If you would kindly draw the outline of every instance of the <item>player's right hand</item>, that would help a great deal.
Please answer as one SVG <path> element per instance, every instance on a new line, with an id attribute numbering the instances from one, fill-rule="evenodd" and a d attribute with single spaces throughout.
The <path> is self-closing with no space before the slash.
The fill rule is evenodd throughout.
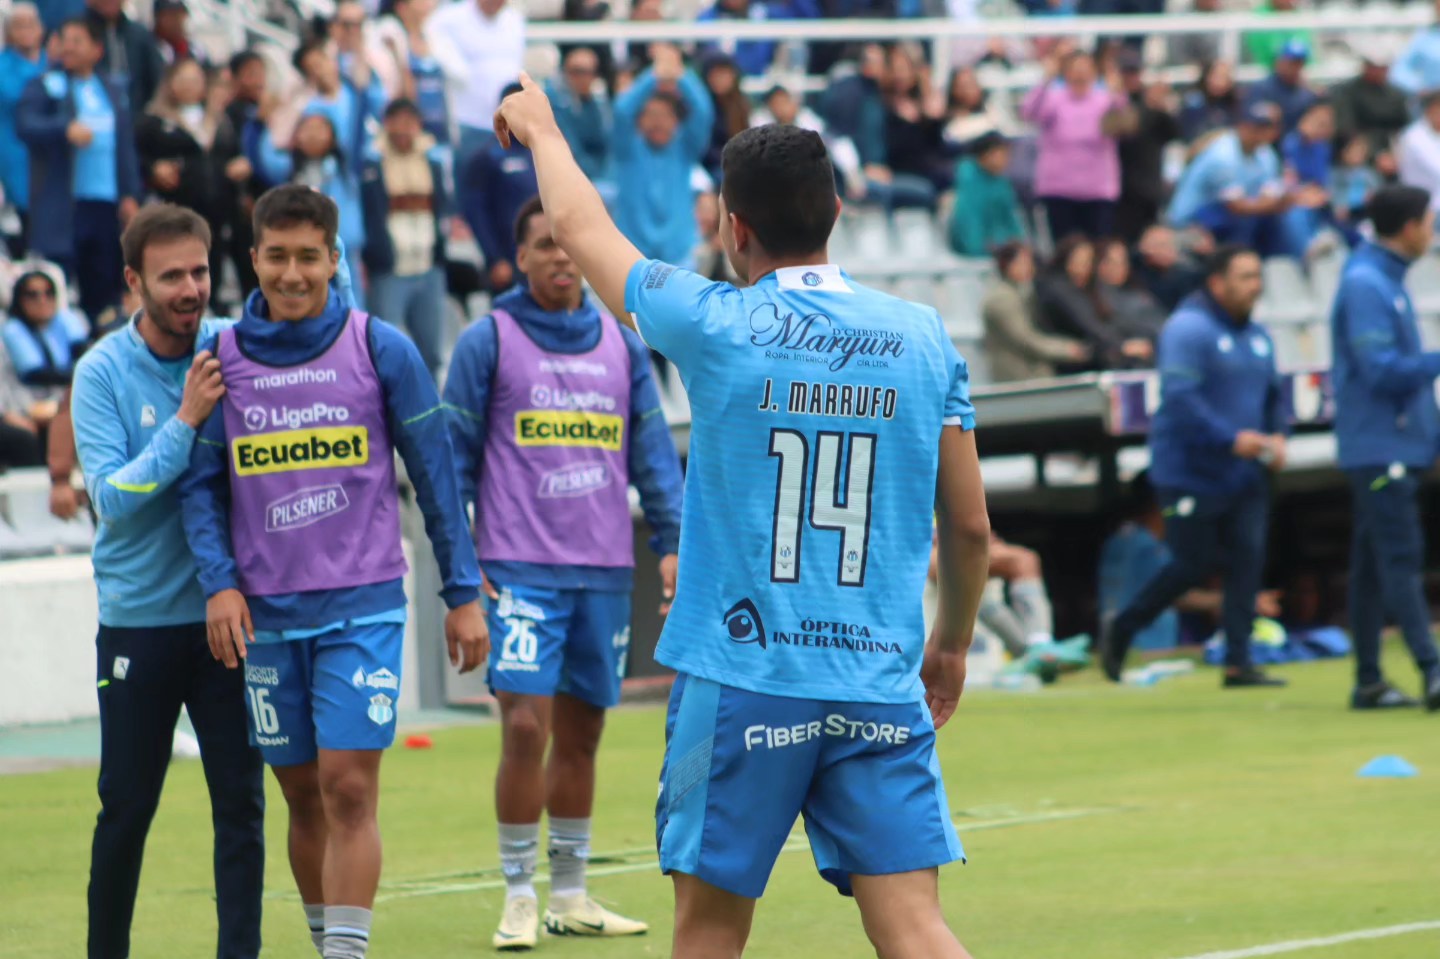
<path id="1" fill-rule="evenodd" d="M 254 641 L 254 631 L 248 604 L 239 590 L 231 588 L 218 592 L 207 601 L 207 639 L 213 656 L 228 668 L 236 668 L 240 662 L 246 658 L 246 643 Z"/>
<path id="2" fill-rule="evenodd" d="M 1257 431 L 1251 430 L 1240 430 L 1236 435 L 1232 449 L 1233 453 L 1238 457 L 1245 459 L 1253 459 L 1261 455 L 1261 453 L 1271 448 L 1271 442 L 1269 437 Z"/>
<path id="3" fill-rule="evenodd" d="M 463 674 L 474 670 L 488 659 L 490 646 L 488 624 L 477 600 L 452 609 L 446 616 L 444 628 L 451 663 Z"/>
<path id="4" fill-rule="evenodd" d="M 202 350 L 197 353 L 187 374 L 180 407 L 177 417 L 198 431 L 225 393 L 219 362 L 209 351 Z"/>
<path id="5" fill-rule="evenodd" d="M 954 713 L 963 692 L 966 676 L 966 652 L 949 650 L 942 647 L 933 634 L 926 646 L 922 664 L 921 677 L 925 690 L 925 701 L 930 710 L 933 723 L 938 731 Z"/>
<path id="6" fill-rule="evenodd" d="M 534 135 L 550 130 L 558 130 L 549 99 L 543 89 L 525 72 L 521 72 L 520 79 L 522 90 L 507 97 L 502 101 L 495 113 L 493 129 L 502 146 L 509 148 L 512 136 L 526 146 L 532 146 Z"/>

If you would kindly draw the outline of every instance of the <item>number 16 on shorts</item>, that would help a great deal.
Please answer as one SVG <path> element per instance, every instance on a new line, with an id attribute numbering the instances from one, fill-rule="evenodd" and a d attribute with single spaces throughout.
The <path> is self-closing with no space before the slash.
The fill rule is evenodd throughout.
<path id="1" fill-rule="evenodd" d="M 254 745 L 275 747 L 287 745 L 289 737 L 281 734 L 280 714 L 271 698 L 279 691 L 279 670 L 274 666 L 245 663 L 247 711 L 251 722 L 251 740 Z"/>

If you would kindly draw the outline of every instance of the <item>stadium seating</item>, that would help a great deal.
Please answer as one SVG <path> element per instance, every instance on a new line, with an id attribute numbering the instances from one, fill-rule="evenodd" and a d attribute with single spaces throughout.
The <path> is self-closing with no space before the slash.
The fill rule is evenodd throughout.
<path id="1" fill-rule="evenodd" d="M 93 544 L 94 527 L 88 514 L 83 512 L 70 522 L 57 519 L 49 511 L 49 476 L 45 469 L 13 470 L 0 476 L 0 559 L 7 559 L 59 554 L 88 552 Z"/>

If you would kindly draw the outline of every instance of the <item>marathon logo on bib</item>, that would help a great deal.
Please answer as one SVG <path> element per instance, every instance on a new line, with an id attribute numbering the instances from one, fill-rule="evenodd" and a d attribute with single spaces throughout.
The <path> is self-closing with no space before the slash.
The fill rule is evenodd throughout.
<path id="1" fill-rule="evenodd" d="M 619 415 L 573 410 L 522 410 L 515 414 L 515 443 L 521 447 L 555 446 L 596 448 L 611 451 L 621 451 L 623 441 L 624 421 Z"/>
<path id="2" fill-rule="evenodd" d="M 350 504 L 343 486 L 337 483 L 301 489 L 268 504 L 265 511 L 265 527 L 267 533 L 280 532 L 305 527 L 346 510 Z"/>
<path id="3" fill-rule="evenodd" d="M 314 469 L 359 467 L 369 462 L 369 430 L 363 426 L 348 426 L 286 431 L 237 438 L 232 441 L 233 468 L 237 476 L 242 477 Z"/>

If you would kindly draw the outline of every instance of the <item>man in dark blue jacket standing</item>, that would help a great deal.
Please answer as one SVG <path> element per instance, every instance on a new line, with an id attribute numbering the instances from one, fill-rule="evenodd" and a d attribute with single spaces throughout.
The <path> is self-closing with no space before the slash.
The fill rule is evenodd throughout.
<path id="1" fill-rule="evenodd" d="M 1278 471 L 1284 465 L 1286 420 L 1271 340 L 1267 332 L 1249 319 L 1262 290 L 1261 263 L 1256 253 L 1239 246 L 1221 246 L 1211 258 L 1205 287 L 1185 300 L 1163 329 L 1158 346 L 1162 401 L 1150 431 L 1151 477 L 1165 515 L 1166 541 L 1174 556 L 1103 631 L 1102 666 L 1110 680 L 1117 682 L 1132 638 L 1182 595 L 1224 565 L 1225 687 L 1285 685 L 1252 666 L 1250 642 L 1256 599 L 1262 580 L 1269 507 L 1267 468 Z"/>
<path id="2" fill-rule="evenodd" d="M 1429 248 L 1434 224 L 1427 190 L 1396 185 L 1376 192 L 1370 207 L 1376 238 L 1357 249 L 1346 265 L 1332 314 L 1338 457 L 1352 488 L 1354 510 L 1350 578 L 1350 613 L 1358 673 L 1351 703 L 1356 710 L 1416 706 L 1417 702 L 1385 682 L 1380 669 L 1380 635 L 1387 613 L 1397 622 L 1423 679 L 1423 694 L 1429 710 L 1440 710 L 1440 657 L 1431 636 L 1429 612 L 1423 589 L 1424 533 L 1417 498 L 1421 474 L 1435 462 L 1440 431 L 1434 383 L 1440 372 L 1440 352 L 1425 352 L 1421 345 L 1414 307 L 1403 285 L 1408 266 Z"/>
<path id="3" fill-rule="evenodd" d="M 124 279 L 119 240 L 121 229 L 136 212 L 140 186 L 129 97 L 123 87 L 96 69 L 105 50 L 99 26 L 86 19 L 75 19 L 61 27 L 61 67 L 33 78 L 23 91 L 16 109 L 16 130 L 31 152 L 31 211 L 29 245 L 36 252 L 61 264 L 80 290 L 80 305 L 93 324 L 100 313 L 118 303 Z"/>

